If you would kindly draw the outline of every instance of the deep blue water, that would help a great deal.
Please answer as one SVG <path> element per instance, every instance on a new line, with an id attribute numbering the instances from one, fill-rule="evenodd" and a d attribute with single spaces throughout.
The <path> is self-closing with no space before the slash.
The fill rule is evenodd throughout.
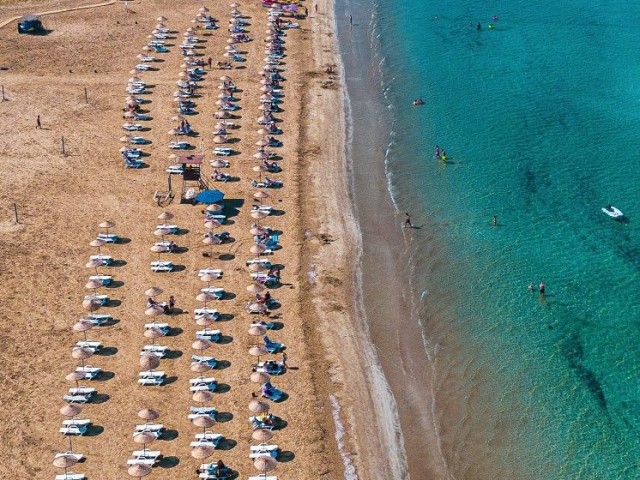
<path id="1" fill-rule="evenodd" d="M 410 262 L 414 265 L 412 284 L 423 327 L 444 380 L 438 399 L 453 398 L 440 419 L 447 434 L 443 439 L 448 463 L 457 478 L 640 479 L 640 165 L 640 2 L 612 1 L 475 2 L 468 0 L 377 0 L 374 31 L 378 37 L 384 93 L 393 127 L 387 164 L 394 198 L 400 211 L 410 211 L 421 229 L 411 232 Z M 621 208 L 630 220 L 627 225 L 613 221 L 599 210 L 609 202 Z M 544 300 L 526 287 L 543 281 L 547 288 Z M 435 144 L 449 152 L 447 164 L 433 157 Z M 496 469 L 473 469 L 479 457 Z M 420 96 L 426 104 L 415 108 L 410 102 Z M 492 29 L 487 28 L 493 15 L 499 16 Z M 491 226 L 493 215 L 498 217 L 498 227 Z"/>

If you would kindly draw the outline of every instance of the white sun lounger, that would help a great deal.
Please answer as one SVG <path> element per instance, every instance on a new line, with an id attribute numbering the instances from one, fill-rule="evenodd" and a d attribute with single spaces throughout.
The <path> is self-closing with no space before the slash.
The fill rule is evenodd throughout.
<path id="1" fill-rule="evenodd" d="M 87 365 L 76 367 L 75 371 L 87 374 L 91 374 L 92 378 L 102 372 L 102 369 L 98 367 L 94 367 L 90 365 L 87 364 Z"/>
<path id="2" fill-rule="evenodd" d="M 151 270 L 154 272 L 170 272 L 173 270 L 173 266 L 172 262 L 168 261 L 153 261 L 155 262 L 151 262 Z"/>
<path id="3" fill-rule="evenodd" d="M 89 277 L 89 280 L 96 280 L 102 282 L 104 286 L 105 285 L 114 279 L 111 275 L 93 275 Z"/>
<path id="4" fill-rule="evenodd" d="M 220 287 L 206 287 L 201 289 L 201 292 L 206 293 L 210 293 L 217 296 L 217 297 L 221 297 L 223 296 L 225 292 L 224 288 Z"/>
<path id="5" fill-rule="evenodd" d="M 194 314 L 195 318 L 206 315 L 211 315 L 215 316 L 218 312 L 217 309 L 209 308 L 210 307 L 204 308 L 205 307 L 201 308 L 194 309 Z"/>
<path id="6" fill-rule="evenodd" d="M 180 228 L 176 225 L 162 224 L 156 226 L 156 229 L 163 229 L 168 230 L 172 233 L 176 233 L 179 229 Z"/>
<path id="7" fill-rule="evenodd" d="M 207 384 L 202 384 L 194 385 L 190 386 L 190 390 L 193 394 L 193 392 L 202 391 L 207 391 L 211 392 L 215 391 L 216 387 L 216 383 L 205 383 Z"/>
<path id="8" fill-rule="evenodd" d="M 273 208 L 272 206 L 264 205 L 259 205 L 257 208 L 253 207 L 252 207 L 251 211 L 262 211 L 267 213 L 270 215 L 272 212 Z"/>
<path id="9" fill-rule="evenodd" d="M 98 350 L 102 348 L 102 346 L 101 342 L 88 340 L 86 341 L 79 341 L 76 343 L 76 347 L 87 348 L 93 349 L 94 351 Z"/>
<path id="10" fill-rule="evenodd" d="M 92 260 L 96 259 L 102 261 L 102 265 L 104 266 L 108 265 L 113 262 L 113 260 L 112 256 L 99 254 L 100 255 L 92 255 L 90 256 L 90 260 Z"/>
<path id="11" fill-rule="evenodd" d="M 88 320 L 91 321 L 94 325 L 99 326 L 105 323 L 105 322 L 113 320 L 113 317 L 109 314 L 89 314 L 87 317 Z"/>
<path id="12" fill-rule="evenodd" d="M 147 323 L 143 326 L 145 330 L 153 328 L 157 328 L 163 331 L 167 331 L 170 329 L 170 325 L 167 323 L 153 322 L 151 323 Z"/>
<path id="13" fill-rule="evenodd" d="M 279 445 L 273 445 L 261 444 L 257 446 L 250 446 L 250 458 L 253 459 L 258 458 L 262 456 L 270 456 L 274 458 L 277 457 L 279 450 Z"/>
<path id="14" fill-rule="evenodd" d="M 216 443 L 216 445 L 219 441 L 223 439 L 223 435 L 211 432 L 205 432 L 203 433 L 199 433 L 195 434 L 195 436 L 196 440 L 205 441 L 211 441 Z"/>
<path id="15" fill-rule="evenodd" d="M 97 235 L 97 239 L 102 240 L 108 243 L 115 243 L 117 242 L 119 238 L 117 234 L 109 233 L 111 234 L 100 233 Z"/>
<path id="16" fill-rule="evenodd" d="M 137 458 L 144 458 L 157 459 L 160 457 L 161 453 L 160 451 L 142 450 L 138 451 L 133 451 L 132 453 L 132 457 Z"/>
<path id="17" fill-rule="evenodd" d="M 190 385 L 195 385 L 203 383 L 216 383 L 216 379 L 213 377 L 205 377 L 201 378 L 197 377 L 199 378 L 191 378 L 189 381 Z"/>
<path id="18" fill-rule="evenodd" d="M 194 420 L 195 418 L 207 416 L 210 417 L 215 420 L 215 416 L 217 412 L 213 409 L 212 408 L 212 413 L 192 413 L 188 414 L 188 419 L 190 420 Z"/>
<path id="19" fill-rule="evenodd" d="M 127 460 L 127 465 L 134 465 L 139 464 L 146 465 L 152 467 L 156 464 L 157 460 L 156 459 L 148 458 L 132 458 Z"/>
<path id="20" fill-rule="evenodd" d="M 263 474 L 261 474 L 257 476 L 252 476 L 247 479 L 249 480 L 278 480 L 278 477 L 276 476 L 267 476 Z"/>
<path id="21" fill-rule="evenodd" d="M 141 371 L 139 374 L 139 378 L 162 378 L 166 377 L 166 373 L 163 371 Z"/>
<path id="22" fill-rule="evenodd" d="M 94 294 L 90 295 L 85 295 L 83 300 L 101 302 L 99 303 L 103 305 L 106 304 L 109 300 L 109 299 L 108 295 L 104 294 Z"/>
<path id="23" fill-rule="evenodd" d="M 78 473 L 68 472 L 65 474 L 59 474 L 55 476 L 55 480 L 86 480 L 87 478 L 85 474 L 81 473 Z"/>
<path id="24" fill-rule="evenodd" d="M 271 263 L 269 259 L 261 258 L 255 258 L 251 260 L 247 260 L 246 265 L 256 264 L 271 265 Z"/>
<path id="25" fill-rule="evenodd" d="M 190 446 L 193 448 L 200 446 L 210 446 L 215 448 L 216 447 L 219 440 L 214 441 L 212 440 L 198 440 L 196 441 L 190 442 Z"/>
<path id="26" fill-rule="evenodd" d="M 140 425 L 136 425 L 134 435 L 140 432 L 160 432 L 165 429 L 163 424 L 138 424 Z"/>
<path id="27" fill-rule="evenodd" d="M 139 355 L 142 355 L 150 353 L 160 358 L 164 358 L 166 355 L 169 349 L 167 346 L 155 345 L 144 345 Z"/>
<path id="28" fill-rule="evenodd" d="M 88 402 L 91 396 L 87 395 L 65 395 L 62 399 L 68 403 L 74 403 L 83 404 Z"/>
<path id="29" fill-rule="evenodd" d="M 83 425 L 79 426 L 73 426 L 63 427 L 59 429 L 60 430 L 58 431 L 64 435 L 68 435 L 81 436 L 85 434 L 87 430 L 87 427 Z"/>
<path id="30" fill-rule="evenodd" d="M 138 380 L 138 384 L 142 386 L 160 386 L 164 383 L 164 379 L 162 378 L 139 378 Z"/>
<path id="31" fill-rule="evenodd" d="M 92 387 L 74 387 L 69 389 L 69 395 L 88 395 L 90 396 L 96 393 L 96 389 Z"/>
<path id="32" fill-rule="evenodd" d="M 173 174 L 182 174 L 184 171 L 182 165 L 172 165 L 167 168 L 166 169 L 166 173 Z"/>
<path id="33" fill-rule="evenodd" d="M 196 332 L 196 339 L 206 339 L 211 341 L 215 341 L 219 340 L 221 334 L 220 330 L 212 330 L 206 329 L 208 330 L 201 330 Z"/>
<path id="34" fill-rule="evenodd" d="M 68 420 L 63 420 L 63 427 L 67 427 L 75 425 L 80 426 L 87 426 L 91 423 L 91 419 L 66 419 Z"/>
<path id="35" fill-rule="evenodd" d="M 218 278 L 220 278 L 224 275 L 222 269 L 206 268 L 204 269 L 200 269 L 198 275 L 200 277 L 204 276 L 205 274 L 209 274 Z"/>

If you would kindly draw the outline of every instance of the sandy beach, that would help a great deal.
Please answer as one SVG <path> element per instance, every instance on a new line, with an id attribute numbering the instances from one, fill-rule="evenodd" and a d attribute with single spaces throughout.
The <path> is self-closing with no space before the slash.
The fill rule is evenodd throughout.
<path id="1" fill-rule="evenodd" d="M 45 16 L 42 21 L 51 32 L 41 37 L 17 36 L 14 23 L 0 29 L 0 78 L 7 100 L 0 104 L 0 149 L 3 174 L 0 178 L 0 295 L 5 321 L 1 328 L 0 401 L 4 404 L 0 435 L 4 440 L 0 476 L 15 478 L 50 477 L 63 472 L 50 464 L 55 453 L 66 449 L 68 441 L 60 435 L 62 396 L 72 384 L 63 378 L 77 365 L 69 350 L 82 337 L 70 327 L 85 314 L 81 304 L 90 271 L 85 268 L 100 221 L 112 219 L 125 242 L 103 247 L 102 251 L 120 261 L 117 267 L 102 267 L 101 273 L 113 275 L 115 287 L 102 289 L 113 301 L 99 311 L 117 319 L 112 325 L 92 329 L 87 335 L 108 348 L 88 361 L 108 373 L 90 385 L 98 390 L 98 402 L 86 405 L 80 418 L 90 418 L 94 426 L 89 435 L 74 439 L 73 447 L 88 459 L 72 469 L 93 478 L 126 478 L 126 460 L 138 446 L 131 437 L 139 408 L 156 407 L 169 434 L 152 444 L 164 457 L 149 477 L 195 478 L 194 471 L 202 462 L 191 457 L 189 443 L 199 430 L 186 417 L 193 403 L 188 385 L 195 326 L 191 312 L 202 305 L 194 298 L 202 286 L 195 273 L 211 263 L 204 257 L 202 207 L 180 203 L 178 198 L 163 208 L 153 203 L 152 192 L 166 189 L 171 119 L 176 114 L 172 96 L 182 61 L 177 47 L 162 55 L 157 70 L 139 74 L 152 88 L 146 106 L 152 119 L 143 135 L 153 142 L 144 148 L 149 169 L 124 170 L 119 153 L 125 87 L 136 58 L 160 15 L 168 17 L 167 26 L 179 36 L 191 25 L 200 3 L 177 6 L 167 0 L 128 2 L 129 13 L 121 3 Z M 356 464 L 360 478 L 374 478 L 369 471 L 386 472 L 384 457 L 374 454 L 379 443 L 363 441 L 376 425 L 362 420 L 371 399 L 364 385 L 363 367 L 357 360 L 357 333 L 351 334 L 354 230 L 349 215 L 344 156 L 344 123 L 335 122 L 343 108 L 339 74 L 332 81 L 323 69 L 325 63 L 337 63 L 330 1 L 320 2 L 318 16 L 300 21 L 302 29 L 287 30 L 282 122 L 282 189 L 270 191 L 270 202 L 280 213 L 267 218 L 263 223 L 284 233 L 272 261 L 283 264 L 282 285 L 271 293 L 282 307 L 272 313 L 284 327 L 269 334 L 287 345 L 289 372 L 272 380 L 290 396 L 270 410 L 287 423 L 273 438 L 282 451 L 274 474 L 281 478 L 344 478 L 345 466 L 336 445 L 330 394 L 339 399 L 347 428 L 346 457 Z M 206 461 L 222 459 L 243 478 L 257 474 L 248 455 L 252 442 L 247 406 L 258 386 L 248 381 L 254 359 L 246 351 L 256 340 L 246 333 L 252 319 L 244 310 L 250 278 L 244 263 L 250 259 L 252 187 L 258 111 L 266 9 L 253 3 L 240 5 L 254 42 L 241 44 L 248 62 L 230 71 L 212 70 L 204 80 L 191 124 L 200 134 L 195 147 L 210 159 L 218 75 L 229 74 L 240 89 L 235 148 L 228 173 L 241 180 L 222 184 L 209 182 L 224 191 L 227 204 L 238 210 L 224 228 L 235 241 L 215 248 L 213 265 L 224 270 L 224 279 L 214 283 L 232 294 L 215 304 L 226 320 L 216 323 L 226 340 L 207 351 L 222 362 L 213 373 L 222 387 L 211 402 L 221 414 L 212 430 L 225 436 L 224 446 Z M 143 337 L 145 290 L 153 285 L 176 297 L 176 314 L 161 318 L 173 327 L 173 334 L 160 340 L 175 353 L 160 364 L 171 380 L 161 388 L 137 386 L 139 349 L 149 341 Z M 172 238 L 185 252 L 170 257 L 182 269 L 164 275 L 149 271 L 157 216 L 166 209 L 185 233 Z M 207 5 L 222 28 L 202 35 L 203 57 L 223 60 L 229 6 Z M 44 2 L 1 2 L 0 21 L 23 13 L 56 10 L 93 2 Z M 14 203 L 18 212 L 18 225 L 12 219 Z M 39 114 L 43 129 L 35 129 Z"/>

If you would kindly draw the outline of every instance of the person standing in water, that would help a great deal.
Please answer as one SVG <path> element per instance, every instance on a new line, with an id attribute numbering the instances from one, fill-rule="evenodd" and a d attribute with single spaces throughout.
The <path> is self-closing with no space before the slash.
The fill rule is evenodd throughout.
<path id="1" fill-rule="evenodd" d="M 539 285 L 539 292 L 542 297 L 545 295 L 545 285 L 543 281 L 541 281 Z"/>
<path id="2" fill-rule="evenodd" d="M 498 224 L 498 219 L 497 215 L 494 215 L 493 218 L 493 226 L 497 226 Z"/>
<path id="3" fill-rule="evenodd" d="M 440 149 L 438 145 L 436 145 L 434 151 L 435 156 L 438 158 L 440 157 Z"/>
<path id="4" fill-rule="evenodd" d="M 404 228 L 413 228 L 413 226 L 411 222 L 411 218 L 409 214 L 410 213 L 405 213 Z"/>

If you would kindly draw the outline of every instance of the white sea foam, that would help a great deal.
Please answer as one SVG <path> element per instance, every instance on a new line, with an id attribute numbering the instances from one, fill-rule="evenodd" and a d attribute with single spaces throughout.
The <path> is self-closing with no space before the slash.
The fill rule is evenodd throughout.
<path id="1" fill-rule="evenodd" d="M 344 465 L 344 476 L 345 480 L 358 480 L 358 478 L 355 467 L 350 457 L 345 448 L 344 440 L 343 440 L 345 433 L 345 429 L 340 417 L 340 410 L 341 408 L 337 398 L 333 395 L 329 395 L 332 406 L 332 414 L 336 430 L 335 436 L 339 452 Z"/>

